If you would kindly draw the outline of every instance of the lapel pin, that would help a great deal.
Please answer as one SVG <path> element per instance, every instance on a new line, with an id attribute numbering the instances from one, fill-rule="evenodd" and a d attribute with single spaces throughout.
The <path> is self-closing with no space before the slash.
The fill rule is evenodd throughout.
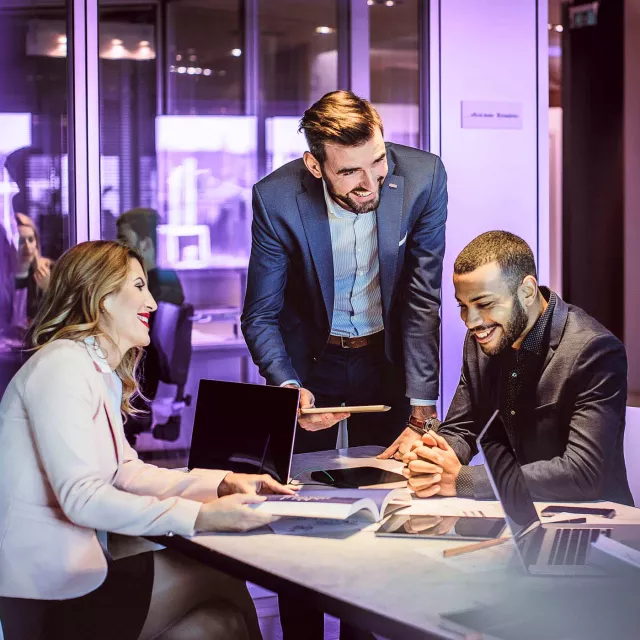
<path id="1" fill-rule="evenodd" d="M 389 183 L 389 187 L 395 189 L 397 188 L 397 184 L 393 183 Z"/>

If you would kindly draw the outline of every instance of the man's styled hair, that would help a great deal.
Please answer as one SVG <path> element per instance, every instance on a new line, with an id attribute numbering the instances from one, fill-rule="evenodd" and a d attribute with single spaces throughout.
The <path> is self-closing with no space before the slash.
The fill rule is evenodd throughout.
<path id="1" fill-rule="evenodd" d="M 142 240 L 146 238 L 151 238 L 154 249 L 157 249 L 157 228 L 159 217 L 158 213 L 153 209 L 140 207 L 129 210 L 118 217 L 116 224 L 119 228 L 121 224 L 127 224 L 136 234 L 138 240 Z"/>
<path id="2" fill-rule="evenodd" d="M 372 138 L 377 127 L 384 134 L 382 121 L 378 113 L 369 101 L 359 97 L 350 91 L 338 90 L 327 94 L 306 110 L 300 122 L 298 131 L 304 133 L 311 153 L 321 165 L 326 159 L 325 144 L 330 143 L 346 146 L 360 146 Z"/>
<path id="3" fill-rule="evenodd" d="M 489 231 L 477 237 L 468 244 L 457 257 L 454 266 L 454 274 L 459 275 L 470 273 L 484 265 L 493 262 L 497 262 L 503 275 L 508 281 L 510 288 L 514 293 L 526 276 L 532 276 L 537 279 L 536 267 L 533 252 L 527 243 L 521 238 L 511 233 L 504 231 Z"/>

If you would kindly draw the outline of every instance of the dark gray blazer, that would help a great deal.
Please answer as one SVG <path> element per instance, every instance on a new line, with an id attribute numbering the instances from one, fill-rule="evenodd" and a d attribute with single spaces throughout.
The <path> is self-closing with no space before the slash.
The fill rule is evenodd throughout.
<path id="1" fill-rule="evenodd" d="M 252 245 L 242 323 L 242 331 L 254 361 L 269 384 L 278 385 L 289 379 L 305 380 L 313 363 L 323 352 L 330 332 L 334 301 L 334 280 L 331 235 L 322 181 L 313 177 L 300 158 L 285 165 L 256 184 L 253 191 Z M 441 160 L 434 154 L 387 142 L 388 175 L 383 185 L 377 216 L 379 272 L 387 358 L 405 372 L 407 396 L 415 398 L 437 398 L 439 389 L 440 292 L 447 211 L 446 174 Z"/>
<path id="2" fill-rule="evenodd" d="M 520 446 L 517 454 L 529 488 L 536 500 L 588 501 L 602 499 L 633 505 L 627 480 L 623 450 L 627 389 L 627 362 L 625 348 L 618 339 L 580 308 L 567 304 L 558 297 L 551 321 L 550 342 L 535 395 L 536 407 L 526 430 L 519 433 Z M 477 452 L 476 439 L 494 410 L 498 408 L 501 377 L 500 359 L 487 357 L 468 334 L 465 341 L 461 379 L 446 418 L 439 430 L 455 451 L 462 464 L 467 464 Z M 474 492 L 477 498 L 494 498 L 484 466 L 473 467 Z M 548 298 L 549 290 L 543 288 L 543 294 Z"/>

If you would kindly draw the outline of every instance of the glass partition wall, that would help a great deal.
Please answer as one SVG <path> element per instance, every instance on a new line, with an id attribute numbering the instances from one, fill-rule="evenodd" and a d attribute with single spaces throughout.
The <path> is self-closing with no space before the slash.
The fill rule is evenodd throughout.
<path id="1" fill-rule="evenodd" d="M 192 305 L 192 349 L 189 378 L 182 394 L 195 396 L 200 377 L 260 382 L 238 330 L 250 248 L 251 188 L 258 179 L 302 154 L 307 145 L 296 129 L 303 110 L 328 91 L 352 87 L 380 108 L 389 141 L 425 147 L 423 78 L 429 62 L 419 53 L 424 45 L 421 25 L 428 8 L 427 0 L 157 0 L 135 3 L 124 0 L 94 0 L 65 4 L 65 0 L 5 0 L 0 9 L 0 211 L 3 269 L 13 269 L 19 253 L 15 212 L 30 215 L 40 235 L 42 255 L 55 259 L 74 242 L 90 239 L 115 239 L 118 234 L 117 218 L 133 208 L 155 213 L 156 228 L 152 266 L 176 274 L 187 302 Z M 154 449 L 187 449 L 190 438 L 194 407 L 176 402 L 176 387 L 160 382 L 150 426 L 162 422 L 180 404 L 181 427 L 161 441 L 150 430 L 139 435 L 137 447 L 152 457 Z M 3 318 L 11 316 L 10 288 L 0 301 Z"/>
<path id="2" fill-rule="evenodd" d="M 62 0 L 42 5 L 26 0 L 5 0 L 0 5 L 0 396 L 23 361 L 22 342 L 28 325 L 34 314 L 46 282 L 36 286 L 34 271 L 42 265 L 47 273 L 54 262 L 71 244 L 74 226 L 69 206 L 69 163 L 70 139 L 68 126 L 69 112 L 69 66 L 67 62 L 68 26 L 67 4 Z"/>

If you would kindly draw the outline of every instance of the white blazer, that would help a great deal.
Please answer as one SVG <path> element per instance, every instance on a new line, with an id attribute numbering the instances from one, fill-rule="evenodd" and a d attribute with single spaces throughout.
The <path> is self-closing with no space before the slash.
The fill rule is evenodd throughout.
<path id="1" fill-rule="evenodd" d="M 110 406 L 108 387 L 112 373 L 93 357 L 84 343 L 57 339 L 35 353 L 12 379 L 0 403 L 0 596 L 40 599 L 66 599 L 82 596 L 97 588 L 106 578 L 107 563 L 96 534 L 97 529 L 133 536 L 174 533 L 193 536 L 195 521 L 202 502 L 214 499 L 226 471 L 194 470 L 187 474 L 143 463 L 126 441 L 120 416 Z"/>

